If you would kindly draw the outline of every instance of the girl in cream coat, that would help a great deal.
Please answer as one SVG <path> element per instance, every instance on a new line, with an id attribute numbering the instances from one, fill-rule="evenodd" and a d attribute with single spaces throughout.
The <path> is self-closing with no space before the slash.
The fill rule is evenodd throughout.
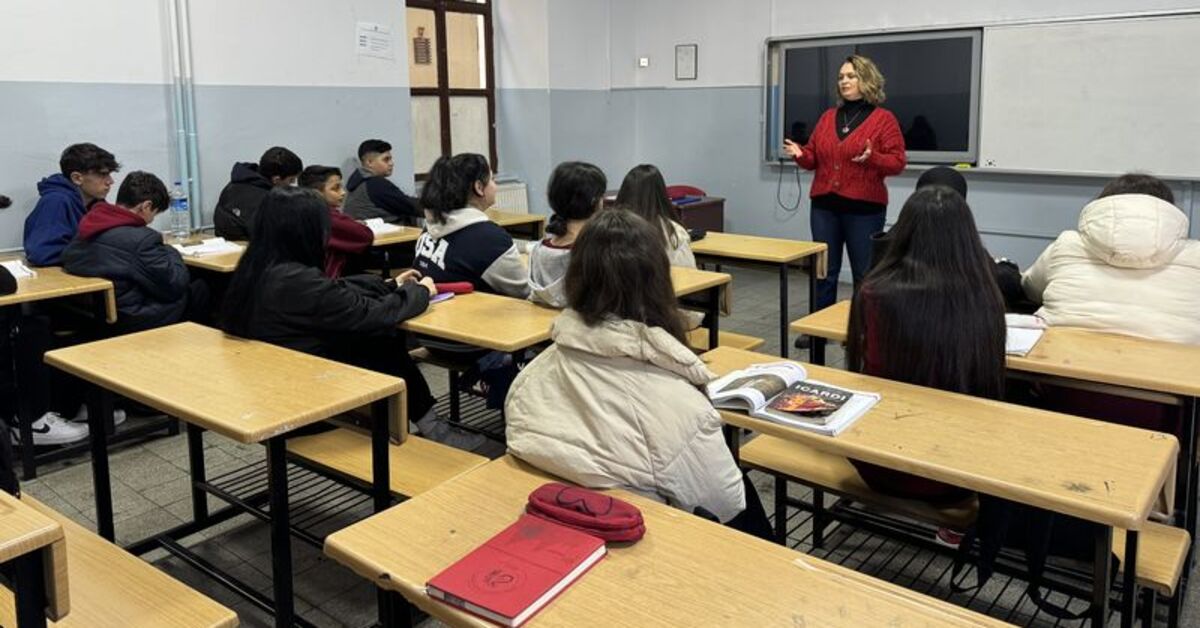
<path id="1" fill-rule="evenodd" d="M 1081 327 L 1179 343 L 1200 343 L 1200 242 L 1187 239 L 1189 227 L 1187 218 L 1174 204 L 1170 189 L 1161 181 L 1145 175 L 1125 175 L 1109 185 L 1098 199 L 1086 205 L 1079 216 L 1078 231 L 1065 231 L 1022 276 L 1022 285 L 1028 297 L 1043 304 L 1037 313 L 1051 325 Z"/>
<path id="2" fill-rule="evenodd" d="M 721 419 L 700 388 L 715 377 L 682 341 L 684 329 L 672 291 L 668 263 L 660 239 L 647 222 L 625 210 L 608 210 L 593 217 L 575 242 L 565 282 L 569 306 L 554 323 L 552 346 L 531 362 L 515 380 L 505 407 L 509 452 L 541 469 L 588 488 L 625 488 L 694 513 L 700 508 L 726 523 L 746 510 L 747 496 L 740 472 L 722 438 Z"/>

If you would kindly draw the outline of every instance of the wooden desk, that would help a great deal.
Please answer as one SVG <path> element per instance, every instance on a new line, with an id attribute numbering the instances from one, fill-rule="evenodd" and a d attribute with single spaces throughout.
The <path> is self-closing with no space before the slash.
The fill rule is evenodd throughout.
<path id="1" fill-rule="evenodd" d="M 45 627 L 47 616 L 55 621 L 67 615 L 69 608 L 69 593 L 64 532 L 60 524 L 8 493 L 0 491 L 0 565 L 12 565 L 16 602 L 17 627 Z"/>
<path id="2" fill-rule="evenodd" d="M 729 274 L 672 266 L 670 270 L 675 293 L 682 303 L 700 308 L 705 314 L 705 323 L 708 329 L 709 339 L 709 346 L 719 346 L 719 337 L 720 314 L 722 309 L 728 311 L 731 298 L 730 286 L 732 279 Z M 701 298 L 684 298 L 704 292 Z"/>
<path id="3" fill-rule="evenodd" d="M 418 239 L 423 230 L 417 227 L 393 225 L 398 227 L 398 231 L 374 235 L 372 247 L 385 247 L 414 242 Z"/>
<path id="4" fill-rule="evenodd" d="M 856 459 L 1102 524 L 1106 534 L 1097 564 L 1103 563 L 1103 593 L 1093 599 L 1107 604 L 1109 551 L 1113 527 L 1128 530 L 1127 538 L 1136 546 L 1136 537 L 1157 500 L 1172 485 L 1179 445 L 1172 435 L 1133 428 L 926 388 L 815 365 L 805 365 L 811 378 L 847 388 L 880 393 L 880 403 L 835 439 L 754 418 L 736 411 L 720 411 L 726 423 L 793 440 L 825 452 Z M 773 356 L 720 347 L 701 357 L 718 376 L 757 363 L 776 361 Z M 1126 591 L 1132 591 L 1135 566 L 1126 565 Z"/>
<path id="5" fill-rule="evenodd" d="M 190 323 L 180 324 L 80 345 L 47 353 L 46 362 L 93 385 L 88 404 L 99 535 L 111 541 L 114 537 L 112 503 L 104 425 L 112 410 L 112 393 L 120 394 L 186 422 L 193 484 L 193 523 L 202 524 L 208 519 L 207 503 L 201 485 L 205 483 L 202 430 L 210 430 L 243 443 L 266 442 L 274 575 L 276 625 L 291 626 L 294 612 L 292 585 L 285 436 L 293 430 L 368 404 L 372 406 L 372 493 L 377 511 L 390 504 L 388 460 L 389 426 L 394 426 L 402 439 L 407 433 L 403 380 L 264 343 L 227 336 L 218 330 Z"/>
<path id="6" fill-rule="evenodd" d="M 552 323 L 560 311 L 525 300 L 481 292 L 474 292 L 433 304 L 425 313 L 401 323 L 401 328 L 409 332 L 502 352 L 511 353 L 549 341 Z M 721 290 L 732 281 L 727 274 L 672 267 L 671 272 L 677 295 L 681 297 L 702 292 L 709 292 L 703 303 L 713 321 L 717 321 Z M 715 323 L 710 328 L 710 334 L 716 334 Z"/>
<path id="7" fill-rule="evenodd" d="M 42 267 L 33 269 L 37 276 L 17 280 L 17 291 L 13 294 L 0 296 L 0 333 L 8 339 L 23 317 L 21 305 L 81 295 L 90 295 L 95 318 L 111 324 L 116 322 L 117 314 L 115 292 L 112 282 L 106 279 L 83 277 L 68 274 L 60 267 Z M 27 395 L 21 394 L 25 379 L 30 375 L 23 368 L 14 370 L 13 390 L 17 399 L 17 423 L 20 439 L 20 450 L 23 479 L 28 480 L 36 478 L 38 463 L 74 454 L 67 447 L 41 453 L 36 452 L 33 443 L 32 425 L 45 408 L 32 408 Z M 10 256 L 5 259 L 23 259 Z"/>
<path id="8" fill-rule="evenodd" d="M 60 267 L 40 267 L 32 269 L 38 274 L 34 277 L 18 279 L 17 284 L 17 291 L 11 295 L 0 296 L 0 308 L 76 295 L 92 294 L 98 298 L 97 311 L 102 313 L 102 319 L 109 323 L 116 322 L 117 313 L 114 286 L 108 279 L 83 277 L 68 274 Z"/>
<path id="9" fill-rule="evenodd" d="M 456 296 L 448 301 L 432 304 L 425 313 L 401 323 L 401 328 L 414 333 L 503 352 L 511 353 L 548 341 L 552 323 L 560 311 L 521 299 L 479 292 Z"/>
<path id="10" fill-rule="evenodd" d="M 515 236 L 525 239 L 536 241 L 540 240 L 544 237 L 545 217 L 541 215 L 506 212 L 493 209 L 489 209 L 485 212 L 491 220 Z"/>
<path id="11" fill-rule="evenodd" d="M 741 533 L 625 491 L 608 491 L 638 506 L 646 521 L 647 535 L 636 544 L 609 544 L 609 554 L 530 620 L 529 626 L 801 626 L 992 626 L 1000 622 Z M 484 621 L 426 596 L 424 582 L 512 523 L 521 514 L 529 493 L 541 484 L 555 480 L 508 455 L 381 513 L 335 533 L 326 538 L 325 553 L 386 591 L 395 592 L 438 619 L 454 626 L 491 626 Z M 397 618 L 384 616 L 384 625 Z"/>
<path id="12" fill-rule="evenodd" d="M 399 227 L 398 231 L 375 235 L 371 248 L 380 250 L 382 254 L 382 263 L 381 274 L 385 279 L 390 278 L 392 269 L 411 266 L 415 251 L 414 245 L 423 230 L 417 227 L 392 225 Z M 407 262 L 399 263 L 400 255 L 407 256 Z"/>
<path id="13" fill-rule="evenodd" d="M 1182 497 L 1181 523 L 1194 536 L 1196 529 L 1197 513 L 1200 509 L 1196 496 L 1197 472 L 1197 399 L 1200 395 L 1200 346 L 1164 342 L 1129 336 L 1068 327 L 1049 327 L 1028 356 L 1007 356 L 1006 361 L 1010 376 L 1023 377 L 1064 386 L 1153 401 L 1180 406 L 1184 423 L 1181 458 L 1183 472 L 1178 474 L 1176 493 Z M 797 320 L 790 325 L 793 331 L 812 336 L 812 362 L 823 364 L 825 340 L 844 342 L 847 336 L 851 301 L 841 301 L 825 309 Z"/>
<path id="14" fill-rule="evenodd" d="M 776 269 L 779 276 L 780 355 L 788 357 L 788 274 L 789 268 L 802 265 L 807 268 L 808 276 L 810 312 L 816 301 L 816 290 L 817 280 L 826 276 L 828 247 L 825 243 L 790 240 L 785 239 L 710 232 L 704 239 L 692 243 L 692 250 L 699 262 L 724 263 Z"/>

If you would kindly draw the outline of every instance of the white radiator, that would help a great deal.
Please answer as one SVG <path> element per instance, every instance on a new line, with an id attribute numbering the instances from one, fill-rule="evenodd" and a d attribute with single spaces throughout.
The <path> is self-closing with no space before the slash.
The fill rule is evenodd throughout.
<path id="1" fill-rule="evenodd" d="M 497 188 L 496 201 L 492 208 L 514 213 L 529 213 L 528 194 L 525 182 L 511 181 L 499 182 Z"/>

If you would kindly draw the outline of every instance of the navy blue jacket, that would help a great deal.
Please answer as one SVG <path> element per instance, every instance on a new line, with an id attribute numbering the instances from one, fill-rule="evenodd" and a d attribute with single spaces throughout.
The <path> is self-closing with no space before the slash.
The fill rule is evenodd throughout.
<path id="1" fill-rule="evenodd" d="M 141 218 L 125 209 L 102 202 L 96 204 L 80 224 L 80 232 L 62 254 L 64 270 L 75 275 L 109 279 L 114 284 L 118 311 L 118 326 L 123 331 L 139 331 L 183 321 L 191 278 L 179 252 L 164 243 L 161 233 L 147 226 Z"/>
<path id="2" fill-rule="evenodd" d="M 74 237 L 86 210 L 81 192 L 65 175 L 55 174 L 42 179 L 37 185 L 40 197 L 34 209 L 25 220 L 23 244 L 27 260 L 34 266 L 49 266 L 58 265 L 63 251 Z"/>

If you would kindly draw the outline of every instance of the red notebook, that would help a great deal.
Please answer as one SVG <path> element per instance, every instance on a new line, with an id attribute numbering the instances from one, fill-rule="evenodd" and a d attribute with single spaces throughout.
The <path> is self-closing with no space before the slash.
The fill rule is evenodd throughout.
<path id="1" fill-rule="evenodd" d="M 426 586 L 427 593 L 434 598 L 504 626 L 520 626 L 605 555 L 606 550 L 604 540 L 537 517 L 523 515 L 516 522 L 431 579 Z"/>

